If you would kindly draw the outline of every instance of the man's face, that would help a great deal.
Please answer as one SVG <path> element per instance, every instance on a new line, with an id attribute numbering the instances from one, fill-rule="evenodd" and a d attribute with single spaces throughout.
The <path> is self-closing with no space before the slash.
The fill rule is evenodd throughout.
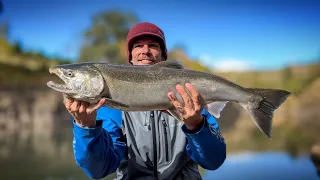
<path id="1" fill-rule="evenodd" d="M 132 51 L 131 50 L 132 58 L 131 63 L 134 65 L 145 65 L 154 64 L 159 62 L 162 61 L 162 52 L 159 43 L 155 41 L 155 39 L 149 36 L 145 36 L 143 37 L 137 38 L 133 44 Z"/>

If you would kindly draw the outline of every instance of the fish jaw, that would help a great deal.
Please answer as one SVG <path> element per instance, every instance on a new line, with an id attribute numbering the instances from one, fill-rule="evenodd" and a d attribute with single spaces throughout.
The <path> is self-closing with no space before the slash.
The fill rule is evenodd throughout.
<path id="1" fill-rule="evenodd" d="M 47 86 L 59 92 L 67 94 L 72 94 L 76 93 L 72 87 L 71 83 L 66 79 L 62 72 L 60 68 L 51 67 L 50 69 L 49 67 L 49 72 L 50 74 L 54 74 L 58 76 L 61 80 L 63 80 L 65 84 L 59 84 L 52 81 L 47 82 Z"/>

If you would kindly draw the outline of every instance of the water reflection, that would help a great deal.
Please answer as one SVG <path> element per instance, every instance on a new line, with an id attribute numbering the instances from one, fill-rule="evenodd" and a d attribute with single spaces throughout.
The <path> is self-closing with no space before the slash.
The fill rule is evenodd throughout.
<path id="1" fill-rule="evenodd" d="M 56 129 L 52 135 L 41 135 L 32 133 L 32 129 L 22 129 L 15 131 L 7 131 L 0 136 L 0 165 L 1 169 L 0 178 L 2 180 L 22 179 L 43 180 L 56 180 L 54 179 L 76 180 L 89 179 L 79 167 L 75 164 L 72 147 L 72 129 L 67 126 Z M 204 180 L 219 179 L 229 180 L 238 179 L 244 179 L 248 180 L 253 179 L 287 179 L 294 180 L 307 179 L 309 180 L 318 179 L 315 167 L 312 164 L 309 156 L 305 156 L 293 158 L 286 153 L 278 152 L 265 152 L 263 153 L 250 153 L 228 154 L 227 158 L 222 167 L 215 171 L 204 171 L 203 176 Z M 105 180 L 114 178 L 114 174 L 105 178 Z"/>
<path id="2" fill-rule="evenodd" d="M 72 129 L 70 128 L 61 128 L 60 131 L 55 133 L 56 135 L 48 137 L 44 136 L 38 136 L 35 138 L 32 134 L 26 130 L 24 132 L 1 135 L 0 144 L 0 165 L 1 169 L 0 178 L 2 180 L 25 179 L 40 180 L 85 180 L 89 179 L 79 167 L 75 164 L 72 147 Z M 114 174 L 103 179 L 110 180 L 114 178 Z"/>
<path id="3" fill-rule="evenodd" d="M 269 152 L 259 153 L 243 152 L 245 153 L 233 154 L 229 154 L 225 162 L 222 167 L 215 171 L 206 171 L 204 175 L 204 179 L 207 180 L 215 179 L 234 180 L 244 179 L 247 180 L 271 180 L 269 179 L 278 180 L 288 179 L 293 180 L 315 180 L 320 179 L 317 175 L 316 169 L 313 165 L 311 161 L 309 156 L 302 156 L 294 158 L 287 153 L 279 152 Z"/>

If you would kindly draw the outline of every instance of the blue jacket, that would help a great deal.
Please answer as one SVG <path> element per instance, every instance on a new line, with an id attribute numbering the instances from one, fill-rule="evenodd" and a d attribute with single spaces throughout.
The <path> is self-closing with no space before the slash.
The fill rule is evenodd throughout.
<path id="1" fill-rule="evenodd" d="M 124 112 L 106 107 L 101 107 L 97 112 L 97 126 L 94 128 L 83 128 L 74 123 L 74 139 L 73 143 L 74 155 L 77 164 L 90 178 L 99 179 L 117 171 L 118 179 L 132 179 L 140 176 L 149 177 L 157 176 L 158 178 L 163 179 L 170 177 L 175 177 L 172 179 L 183 179 L 183 176 L 190 174 L 196 179 L 200 179 L 197 164 L 208 170 L 214 170 L 220 167 L 223 163 L 226 157 L 226 144 L 220 132 L 218 124 L 214 118 L 206 110 L 202 110 L 202 113 L 205 118 L 203 125 L 197 132 L 189 132 L 185 125 L 180 123 L 172 117 L 165 113 L 159 111 L 145 112 Z"/>

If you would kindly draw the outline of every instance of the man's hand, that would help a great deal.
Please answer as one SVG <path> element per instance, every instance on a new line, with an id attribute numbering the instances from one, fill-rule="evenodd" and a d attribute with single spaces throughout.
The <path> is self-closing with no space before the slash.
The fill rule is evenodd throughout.
<path id="1" fill-rule="evenodd" d="M 105 102 L 105 99 L 101 99 L 98 103 L 94 105 L 90 105 L 89 103 L 82 101 L 76 100 L 70 97 L 65 97 L 65 101 L 64 102 L 65 106 L 68 111 L 73 117 L 75 120 L 76 124 L 77 124 L 80 126 L 88 128 L 91 128 L 96 126 L 96 110 L 102 106 Z"/>
<path id="2" fill-rule="evenodd" d="M 200 102 L 200 96 L 195 87 L 189 83 L 186 83 L 185 86 L 189 91 L 191 95 L 191 98 L 189 95 L 186 91 L 184 87 L 180 85 L 177 85 L 176 88 L 183 100 L 183 102 L 179 102 L 175 96 L 173 92 L 168 92 L 168 96 L 171 102 L 180 113 L 184 120 L 185 124 L 189 130 L 193 130 L 198 128 L 203 122 L 203 117 L 201 112 L 202 108 Z"/>

